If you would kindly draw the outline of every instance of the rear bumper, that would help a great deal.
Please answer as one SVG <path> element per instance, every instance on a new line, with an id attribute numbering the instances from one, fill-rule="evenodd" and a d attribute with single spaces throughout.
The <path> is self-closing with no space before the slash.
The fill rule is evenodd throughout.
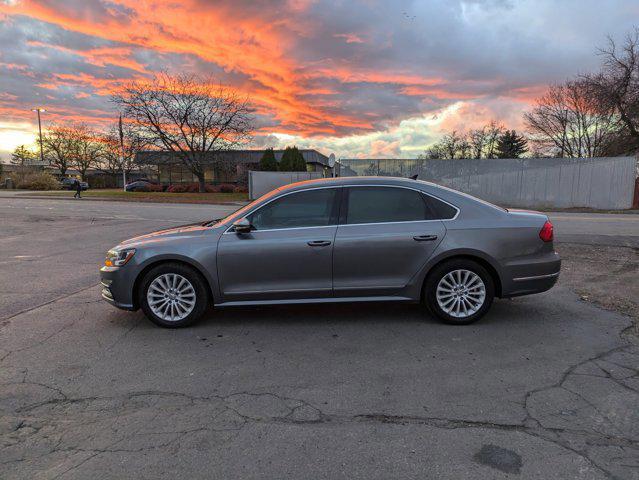
<path id="1" fill-rule="evenodd" d="M 520 259 L 507 266 L 505 270 L 507 274 L 502 286 L 502 297 L 511 297 L 539 293 L 546 291 L 553 287 L 556 283 L 560 275 L 561 261 L 559 255 L 553 251 L 524 260 Z"/>
<path id="2" fill-rule="evenodd" d="M 514 286 L 509 293 L 502 296 L 511 297 L 532 294 L 545 292 L 553 287 L 556 283 L 559 277 L 559 271 L 555 272 L 555 273 L 531 277 L 514 278 L 512 282 Z"/>

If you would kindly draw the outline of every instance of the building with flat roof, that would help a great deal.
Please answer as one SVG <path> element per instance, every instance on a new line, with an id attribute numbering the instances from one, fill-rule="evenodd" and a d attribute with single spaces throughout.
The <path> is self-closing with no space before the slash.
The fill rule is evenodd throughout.
<path id="1" fill-rule="evenodd" d="M 265 150 L 246 149 L 207 153 L 204 161 L 205 167 L 205 179 L 207 183 L 224 183 L 245 184 L 248 170 L 259 170 L 259 162 Z M 157 180 L 164 184 L 187 183 L 197 182 L 197 178 L 185 167 L 180 159 L 174 152 L 160 151 L 143 151 L 136 154 L 134 162 L 141 167 L 145 167 L 149 170 L 157 172 Z M 332 169 L 329 165 L 328 157 L 313 149 L 300 149 L 299 151 L 304 158 L 309 172 L 320 172 L 327 176 L 332 176 Z M 285 150 L 273 150 L 276 161 L 280 161 Z"/>

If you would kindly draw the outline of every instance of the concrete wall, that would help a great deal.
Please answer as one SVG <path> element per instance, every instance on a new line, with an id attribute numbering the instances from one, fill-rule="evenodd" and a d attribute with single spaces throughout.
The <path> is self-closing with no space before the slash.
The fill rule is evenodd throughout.
<path id="1" fill-rule="evenodd" d="M 309 180 L 323 178 L 323 173 L 319 172 L 277 172 L 255 171 L 248 171 L 248 180 L 249 198 L 254 199 L 258 198 L 262 195 L 276 188 L 292 183 L 305 180 Z"/>
<path id="2" fill-rule="evenodd" d="M 348 171 L 357 175 L 374 174 L 401 176 L 419 175 L 419 179 L 430 181 L 459 190 L 500 205 L 524 208 L 566 208 L 583 207 L 601 209 L 627 209 L 632 207 L 637 162 L 635 157 L 610 157 L 606 158 L 571 159 L 567 158 L 535 159 L 403 160 L 378 160 L 344 159 L 339 161 L 349 167 Z"/>

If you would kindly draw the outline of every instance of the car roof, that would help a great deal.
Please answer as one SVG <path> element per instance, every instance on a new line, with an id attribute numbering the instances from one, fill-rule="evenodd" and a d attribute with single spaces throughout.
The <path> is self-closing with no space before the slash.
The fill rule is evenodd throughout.
<path id="1" fill-rule="evenodd" d="M 353 186 L 362 185 L 373 186 L 377 185 L 384 186 L 396 186 L 416 189 L 450 203 L 459 208 L 463 206 L 467 207 L 471 206 L 493 214 L 497 212 L 501 214 L 506 211 L 503 208 L 485 201 L 481 199 L 451 188 L 445 186 L 430 182 L 401 177 L 373 176 L 359 176 L 353 177 L 324 178 L 297 182 L 283 186 L 275 190 L 278 194 L 316 187 L 345 186 Z"/>
<path id="2" fill-rule="evenodd" d="M 296 190 L 311 187 L 347 186 L 354 185 L 392 185 L 412 187 L 414 188 L 427 185 L 439 187 L 435 184 L 428 182 L 399 177 L 371 176 L 360 176 L 356 177 L 347 177 L 325 178 L 301 181 L 285 185 L 279 188 L 280 191 Z"/>

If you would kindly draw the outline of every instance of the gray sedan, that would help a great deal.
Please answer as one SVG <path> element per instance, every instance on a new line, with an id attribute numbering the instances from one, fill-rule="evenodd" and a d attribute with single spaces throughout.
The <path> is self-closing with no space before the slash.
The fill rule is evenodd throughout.
<path id="1" fill-rule="evenodd" d="M 276 189 L 221 220 L 169 229 L 126 240 L 109 251 L 101 271 L 102 297 L 117 307 L 129 310 L 142 309 L 150 320 L 163 327 L 181 327 L 194 323 L 211 304 L 217 307 L 265 304 L 383 301 L 419 302 L 442 321 L 453 324 L 468 324 L 484 316 L 494 299 L 544 292 L 556 284 L 561 262 L 553 247 L 553 228 L 546 215 L 534 212 L 507 210 L 457 191 L 426 182 L 408 179 L 377 177 L 353 177 L 299 182 Z"/>

